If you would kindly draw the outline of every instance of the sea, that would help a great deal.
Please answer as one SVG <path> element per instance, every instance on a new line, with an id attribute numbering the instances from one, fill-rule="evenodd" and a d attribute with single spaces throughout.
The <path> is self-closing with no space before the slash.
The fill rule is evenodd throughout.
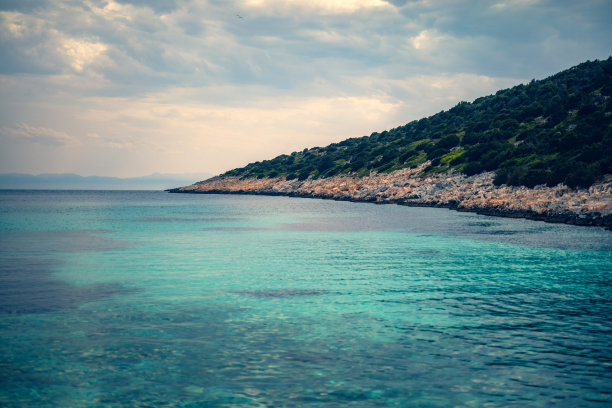
<path id="1" fill-rule="evenodd" d="M 609 407 L 612 403 L 612 232 L 601 229 L 485 216 L 448 210 L 283 197 L 172 194 L 159 191 L 4 191 L 0 191 L 0 407 Z"/>

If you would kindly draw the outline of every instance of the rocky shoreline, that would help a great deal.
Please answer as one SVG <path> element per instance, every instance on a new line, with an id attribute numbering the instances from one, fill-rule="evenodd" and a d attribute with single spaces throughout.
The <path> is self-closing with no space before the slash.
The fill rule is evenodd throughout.
<path id="1" fill-rule="evenodd" d="M 400 170 L 386 174 L 374 174 L 360 178 L 353 175 L 344 175 L 321 179 L 287 180 L 283 178 L 243 179 L 236 177 L 217 177 L 185 187 L 168 190 L 173 193 L 276 195 L 364 202 L 385 203 L 413 206 L 441 207 L 461 211 L 474 212 L 485 215 L 527 219 L 587 226 L 600 226 L 612 230 L 612 175 L 586 189 L 571 189 L 563 184 L 554 187 L 538 186 L 531 188 L 493 184 L 494 172 L 488 172 L 468 177 L 454 172 L 421 176 L 426 163 L 417 168 Z"/>

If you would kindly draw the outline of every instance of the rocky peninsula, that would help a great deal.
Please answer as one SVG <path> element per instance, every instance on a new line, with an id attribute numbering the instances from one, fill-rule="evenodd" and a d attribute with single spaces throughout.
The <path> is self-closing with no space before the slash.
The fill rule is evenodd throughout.
<path id="1" fill-rule="evenodd" d="M 167 190 L 176 193 L 282 195 L 287 196 L 381 203 L 390 203 L 411 206 L 421 206 L 440 207 L 494 216 L 521 218 L 551 222 L 604 227 L 612 230 L 612 174 L 587 189 L 572 189 L 562 184 L 552 187 L 543 185 L 532 188 L 502 185 L 497 187 L 493 182 L 494 171 L 468 176 L 453 171 L 423 175 L 427 162 L 416 168 L 399 170 L 389 173 L 375 173 L 362 177 L 351 174 L 322 178 L 301 180 L 295 179 L 288 180 L 283 177 L 263 178 L 216 177 L 184 187 Z"/>

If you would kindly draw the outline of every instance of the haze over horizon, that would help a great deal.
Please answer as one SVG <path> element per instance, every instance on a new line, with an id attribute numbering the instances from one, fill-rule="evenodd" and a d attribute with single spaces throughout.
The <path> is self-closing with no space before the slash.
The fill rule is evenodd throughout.
<path id="1" fill-rule="evenodd" d="M 612 3 L 606 1 L 501 0 L 497 1 L 403 0 L 84 0 L 4 0 L 0 4 L 0 173 L 64 173 L 121 177 L 133 177 L 156 173 L 219 173 L 257 160 L 389 129 L 502 89 L 545 77 L 590 59 L 604 59 L 612 54 Z"/>

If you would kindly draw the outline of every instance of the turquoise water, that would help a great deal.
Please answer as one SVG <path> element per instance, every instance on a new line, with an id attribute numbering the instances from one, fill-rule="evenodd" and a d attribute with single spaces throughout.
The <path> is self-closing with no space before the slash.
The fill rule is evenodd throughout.
<path id="1" fill-rule="evenodd" d="M 161 192 L 0 191 L 0 406 L 106 407 L 141 406 L 212 407 L 483 407 L 586 407 L 609 406 L 612 401 L 612 232 L 599 229 L 488 217 L 445 210 L 279 197 L 168 194 Z"/>

